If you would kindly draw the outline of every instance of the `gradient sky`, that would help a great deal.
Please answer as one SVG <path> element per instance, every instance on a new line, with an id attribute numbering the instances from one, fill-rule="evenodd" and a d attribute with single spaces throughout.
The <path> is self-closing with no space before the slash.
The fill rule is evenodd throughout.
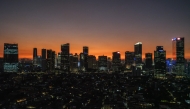
<path id="1" fill-rule="evenodd" d="M 143 43 L 143 54 L 147 52 L 153 53 L 157 46 L 163 46 L 167 53 L 168 59 L 172 54 L 172 43 L 171 39 L 174 37 L 185 37 L 185 57 L 190 59 L 190 0 L 87 0 L 62 0 L 58 1 L 54 0 L 0 0 L 0 57 L 3 57 L 3 49 L 4 43 L 19 43 L 19 58 L 32 58 L 33 47 L 38 47 L 38 55 L 41 55 L 41 48 L 52 49 L 59 53 L 61 44 L 70 43 L 70 53 L 78 53 L 82 52 L 82 46 L 89 46 L 89 54 L 96 55 L 103 55 L 112 56 L 112 52 L 117 51 L 121 51 L 121 57 L 124 58 L 124 51 L 134 51 L 134 44 L 139 41 Z"/>

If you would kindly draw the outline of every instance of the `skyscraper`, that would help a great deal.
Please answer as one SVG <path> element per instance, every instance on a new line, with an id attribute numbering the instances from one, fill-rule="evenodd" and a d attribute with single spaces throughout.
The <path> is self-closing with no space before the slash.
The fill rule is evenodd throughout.
<path id="1" fill-rule="evenodd" d="M 33 64 L 36 65 L 37 65 L 37 48 L 33 48 Z"/>
<path id="2" fill-rule="evenodd" d="M 134 62 L 134 52 L 126 51 L 125 54 L 125 68 L 127 69 L 131 69 L 131 67 Z"/>
<path id="3" fill-rule="evenodd" d="M 111 53 L 113 54 L 112 57 L 112 66 L 113 72 L 117 72 L 121 70 L 120 67 L 121 69 L 121 61 L 120 52 L 119 51 Z"/>
<path id="4" fill-rule="evenodd" d="M 4 72 L 14 72 L 14 73 L 18 72 L 18 44 L 16 44 L 4 43 Z"/>
<path id="5" fill-rule="evenodd" d="M 41 53 L 42 57 L 42 70 L 43 72 L 46 71 L 46 64 L 47 66 L 46 59 L 46 49 L 42 49 Z"/>
<path id="6" fill-rule="evenodd" d="M 77 73 L 78 71 L 78 54 L 76 52 L 75 55 L 71 54 L 70 55 L 70 69 L 72 73 Z"/>
<path id="7" fill-rule="evenodd" d="M 70 44 L 68 43 L 61 45 L 61 70 L 68 73 L 70 72 L 70 58 L 69 60 L 70 56 Z"/>
<path id="8" fill-rule="evenodd" d="M 107 63 L 108 65 L 107 60 L 107 56 L 103 56 L 105 55 L 101 56 L 98 56 L 98 63 L 99 71 L 107 71 L 108 70 L 107 65 L 108 67 Z"/>
<path id="9" fill-rule="evenodd" d="M 60 70 L 61 62 L 61 53 L 59 51 L 57 59 L 57 65 Z"/>
<path id="10" fill-rule="evenodd" d="M 154 51 L 154 56 L 155 70 L 155 76 L 158 77 L 165 77 L 166 71 L 166 52 L 163 48 L 163 46 L 157 46 L 156 49 L 156 51 Z"/>
<path id="11" fill-rule="evenodd" d="M 52 63 L 53 65 L 52 60 L 52 50 L 50 49 L 48 50 L 47 51 L 47 69 L 48 71 L 52 71 Z"/>
<path id="12" fill-rule="evenodd" d="M 89 55 L 88 58 L 88 68 L 90 71 L 95 70 L 97 66 L 96 65 L 96 57 L 93 55 Z"/>
<path id="13" fill-rule="evenodd" d="M 147 69 L 151 69 L 152 67 L 153 62 L 152 61 L 152 53 L 145 53 L 145 65 Z"/>
<path id="14" fill-rule="evenodd" d="M 134 47 L 135 60 L 135 64 L 138 65 L 142 64 L 142 42 L 139 42 L 135 44 Z"/>
<path id="15" fill-rule="evenodd" d="M 36 56 L 37 58 L 37 48 L 33 48 L 33 60 Z"/>
<path id="16" fill-rule="evenodd" d="M 88 69 L 88 58 L 89 48 L 87 46 L 83 46 L 83 50 L 84 58 L 84 63 L 85 71 L 89 70 Z"/>
<path id="17" fill-rule="evenodd" d="M 84 54 L 82 53 L 80 53 L 80 71 L 85 71 L 84 60 Z"/>
<path id="18" fill-rule="evenodd" d="M 177 38 L 173 38 L 172 41 L 173 59 L 176 60 L 176 73 L 179 77 L 180 76 L 184 75 L 185 69 L 185 65 L 184 50 L 184 37 L 179 37 Z"/>
<path id="19" fill-rule="evenodd" d="M 55 69 L 55 57 L 56 59 L 55 51 L 52 51 L 52 56 L 51 54 L 52 58 L 51 59 L 52 63 L 51 70 L 54 71 Z"/>

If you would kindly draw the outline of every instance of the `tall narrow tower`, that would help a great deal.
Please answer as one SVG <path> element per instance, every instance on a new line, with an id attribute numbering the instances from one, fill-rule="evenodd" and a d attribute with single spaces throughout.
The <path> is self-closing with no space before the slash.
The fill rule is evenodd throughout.
<path id="1" fill-rule="evenodd" d="M 88 58 L 89 48 L 87 46 L 83 46 L 83 50 L 84 58 L 84 66 L 86 72 L 88 69 Z"/>
<path id="2" fill-rule="evenodd" d="M 180 37 L 176 38 L 173 38 L 172 41 L 173 59 L 176 60 L 176 72 L 177 76 L 183 76 L 185 71 L 185 65 L 184 50 L 184 37 Z"/>
<path id="3" fill-rule="evenodd" d="M 61 70 L 65 72 L 65 73 L 69 73 L 70 71 L 70 44 L 68 43 L 61 45 Z"/>
<path id="4" fill-rule="evenodd" d="M 9 73 L 7 72 L 14 73 L 18 72 L 18 44 L 16 44 L 4 43 L 4 72 L 5 72 Z"/>
<path id="5" fill-rule="evenodd" d="M 154 55 L 155 69 L 155 76 L 160 78 L 161 77 L 165 77 L 166 73 L 166 52 L 163 48 L 163 46 L 157 46 L 156 49 L 156 51 L 154 51 Z"/>
<path id="6" fill-rule="evenodd" d="M 135 44 L 134 47 L 135 60 L 135 64 L 139 65 L 142 64 L 142 42 L 139 42 Z"/>

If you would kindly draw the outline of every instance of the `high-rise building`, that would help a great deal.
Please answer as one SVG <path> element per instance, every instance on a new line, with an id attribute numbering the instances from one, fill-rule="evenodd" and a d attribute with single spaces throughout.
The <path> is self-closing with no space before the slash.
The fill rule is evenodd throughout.
<path id="1" fill-rule="evenodd" d="M 57 68 L 59 66 L 57 65 L 58 61 L 57 55 L 56 52 L 54 56 L 55 60 L 54 59 L 55 63 L 55 68 Z"/>
<path id="2" fill-rule="evenodd" d="M 14 72 L 12 73 L 18 72 L 18 44 L 14 44 L 4 43 L 4 72 Z"/>
<path id="3" fill-rule="evenodd" d="M 155 76 L 158 77 L 165 77 L 166 71 L 166 52 L 163 48 L 163 46 L 157 46 L 156 49 L 156 51 L 154 51 L 154 56 L 155 70 Z"/>
<path id="4" fill-rule="evenodd" d="M 61 70 L 68 73 L 70 72 L 70 58 L 69 60 L 70 56 L 70 44 L 68 43 L 61 45 Z"/>
<path id="5" fill-rule="evenodd" d="M 47 69 L 48 71 L 52 71 L 52 63 L 53 65 L 52 60 L 52 50 L 50 49 L 48 50 L 47 51 Z"/>
<path id="6" fill-rule="evenodd" d="M 37 48 L 33 48 L 33 58 L 37 57 Z"/>
<path id="7" fill-rule="evenodd" d="M 89 48 L 87 46 L 83 46 L 83 50 L 84 58 L 84 63 L 85 71 L 89 70 L 88 69 L 88 58 Z"/>
<path id="8" fill-rule="evenodd" d="M 105 55 L 101 56 L 98 56 L 98 63 L 99 71 L 107 71 L 108 70 L 107 65 L 107 56 L 103 56 Z"/>
<path id="9" fill-rule="evenodd" d="M 117 72 L 121 71 L 120 67 L 121 69 L 121 61 L 120 52 L 118 51 L 116 52 L 111 53 L 113 54 L 112 57 L 112 68 L 113 72 Z"/>
<path id="10" fill-rule="evenodd" d="M 0 61 L 0 73 L 4 72 L 3 71 L 3 68 L 4 64 L 3 66 L 4 62 L 4 60 L 1 56 Z"/>
<path id="11" fill-rule="evenodd" d="M 112 67 L 112 61 L 111 57 L 108 57 L 107 61 L 108 63 L 107 62 L 108 67 L 108 71 L 109 69 L 109 72 Z"/>
<path id="12" fill-rule="evenodd" d="M 96 69 L 97 68 L 96 57 L 93 55 L 89 55 L 88 58 L 88 69 L 91 71 Z"/>
<path id="13" fill-rule="evenodd" d="M 145 53 L 145 65 L 147 69 L 152 69 L 152 65 L 153 63 L 152 60 L 153 62 L 152 57 L 152 53 Z"/>
<path id="14" fill-rule="evenodd" d="M 134 52 L 126 51 L 125 54 L 125 68 L 127 69 L 131 69 L 131 67 L 134 63 L 134 59 L 135 57 Z"/>
<path id="15" fill-rule="evenodd" d="M 52 71 L 55 70 L 55 59 L 56 59 L 55 55 L 55 51 L 52 51 L 52 56 L 51 54 L 52 58 L 51 57 L 52 64 L 51 69 Z"/>
<path id="16" fill-rule="evenodd" d="M 84 54 L 82 53 L 80 53 L 80 66 L 79 64 L 80 68 L 80 71 L 85 71 L 84 60 Z"/>
<path id="17" fill-rule="evenodd" d="M 61 53 L 59 51 L 57 59 L 57 68 L 60 69 L 61 67 L 60 68 L 61 64 Z"/>
<path id="18" fill-rule="evenodd" d="M 42 71 L 45 72 L 46 70 L 47 63 L 46 62 L 46 49 L 42 49 L 41 53 L 42 57 Z"/>
<path id="19" fill-rule="evenodd" d="M 138 67 L 138 65 L 142 64 L 142 42 L 139 42 L 135 44 L 134 47 L 135 61 L 135 63 Z"/>
<path id="20" fill-rule="evenodd" d="M 37 48 L 33 48 L 33 64 L 36 65 L 37 65 Z"/>
<path id="21" fill-rule="evenodd" d="M 173 59 L 176 60 L 176 74 L 179 76 L 183 76 L 185 71 L 185 65 L 184 50 L 184 37 L 180 37 L 176 38 L 173 38 L 172 41 Z"/>
<path id="22" fill-rule="evenodd" d="M 76 52 L 75 55 L 71 54 L 70 55 L 70 71 L 73 73 L 77 73 L 78 71 L 78 54 Z"/>
<path id="23" fill-rule="evenodd" d="M 190 76 L 190 61 L 188 62 L 187 63 L 187 75 Z"/>

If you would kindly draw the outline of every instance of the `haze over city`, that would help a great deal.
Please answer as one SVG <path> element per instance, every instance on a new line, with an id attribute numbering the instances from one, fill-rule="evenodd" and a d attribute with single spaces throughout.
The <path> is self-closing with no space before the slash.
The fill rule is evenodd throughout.
<path id="1" fill-rule="evenodd" d="M 114 0 L 106 0 L 86 1 L 88 0 L 78 1 L 75 0 L 71 1 L 68 0 L 64 1 L 46 1 L 42 0 L 38 1 L 25 1 L 21 0 L 17 1 L 12 1 L 0 0 L 0 11 L 1 15 L 0 20 L 0 57 L 3 57 L 3 43 L 18 43 L 19 47 L 19 58 L 32 58 L 33 47 L 38 47 L 38 53 L 40 56 L 42 48 L 51 49 L 55 50 L 57 52 L 61 52 L 61 44 L 70 43 L 70 53 L 78 53 L 82 52 L 82 46 L 89 46 L 89 54 L 92 54 L 96 56 L 101 55 L 106 55 L 110 57 L 112 56 L 112 52 L 117 51 L 121 51 L 121 58 L 124 58 L 124 51 L 134 51 L 134 44 L 138 42 L 142 42 L 143 54 L 143 59 L 145 53 L 148 52 L 153 53 L 157 46 L 164 46 L 168 58 L 172 57 L 172 37 L 185 37 L 185 58 L 190 58 L 190 21 L 189 23 L 190 15 L 190 1 L 186 1 L 172 0 L 172 2 L 168 0 L 147 0 L 143 1 L 139 0 L 134 1 L 132 0 L 122 0 L 118 1 Z"/>

